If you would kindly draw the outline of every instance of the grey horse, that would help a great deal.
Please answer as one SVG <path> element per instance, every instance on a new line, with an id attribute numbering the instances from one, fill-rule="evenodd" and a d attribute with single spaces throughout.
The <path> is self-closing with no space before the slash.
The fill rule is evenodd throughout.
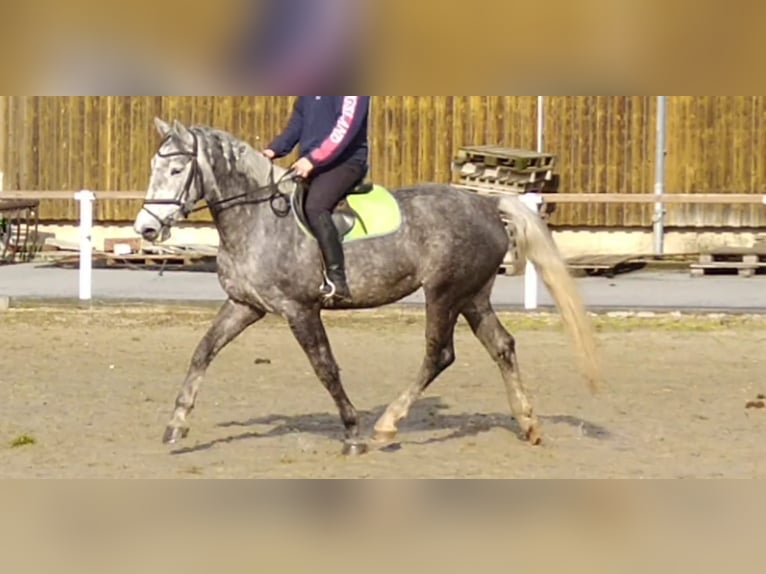
<path id="1" fill-rule="evenodd" d="M 347 270 L 353 301 L 336 306 L 319 292 L 324 276 L 318 245 L 292 215 L 300 182 L 245 142 L 224 131 L 202 126 L 189 128 L 176 121 L 172 126 L 159 118 L 154 120 L 163 142 L 152 161 L 152 172 L 146 199 L 133 228 L 149 242 L 167 241 L 172 227 L 198 209 L 209 209 L 221 238 L 217 266 L 220 282 L 228 298 L 195 352 L 162 441 L 172 445 L 188 436 L 188 416 L 194 410 L 203 377 L 216 356 L 242 333 L 270 313 L 285 319 L 320 380 L 336 403 L 345 431 L 344 454 L 364 454 L 369 448 L 360 433 L 358 415 L 343 386 L 322 319 L 324 310 L 372 309 L 395 303 L 423 288 L 426 299 L 425 359 L 411 386 L 394 401 L 375 424 L 374 445 L 392 445 L 415 400 L 455 361 L 454 333 L 458 319 L 462 316 L 500 369 L 509 397 L 511 410 L 523 432 L 523 438 L 536 446 L 543 440 L 540 425 L 520 377 L 514 338 L 501 324 L 489 300 L 500 266 L 509 250 L 510 238 L 503 219 L 512 223 L 521 255 L 536 264 L 573 340 L 584 378 L 595 392 L 600 378 L 595 336 L 579 292 L 543 221 L 516 197 L 484 197 L 447 185 L 421 185 L 392 191 L 401 212 L 401 225 L 392 233 L 345 244 Z"/>

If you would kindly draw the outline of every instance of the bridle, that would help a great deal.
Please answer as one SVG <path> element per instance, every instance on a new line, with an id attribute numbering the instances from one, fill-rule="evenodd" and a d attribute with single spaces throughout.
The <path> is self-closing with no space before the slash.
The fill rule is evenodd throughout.
<path id="1" fill-rule="evenodd" d="M 162 231 L 173 225 L 169 218 L 161 218 L 147 207 L 153 205 L 171 205 L 179 207 L 182 218 L 186 219 L 195 213 L 208 209 L 219 212 L 221 207 L 229 208 L 244 204 L 255 205 L 268 203 L 276 216 L 282 218 L 290 214 L 291 204 L 287 195 L 281 191 L 279 187 L 286 179 L 291 179 L 299 184 L 303 181 L 291 168 L 275 182 L 274 165 L 272 161 L 269 176 L 269 183 L 247 191 L 238 195 L 213 201 L 205 198 L 204 183 L 198 159 L 199 141 L 197 134 L 190 129 L 193 139 L 192 151 L 178 151 L 170 153 L 162 153 L 162 149 L 172 136 L 167 136 L 163 141 L 157 154 L 161 158 L 165 159 L 177 157 L 185 157 L 190 158 L 191 166 L 186 182 L 174 199 L 145 199 L 141 208 L 160 223 Z M 251 198 L 252 195 L 271 188 L 272 193 L 265 197 Z M 195 185 L 200 194 L 198 198 L 192 197 L 192 190 Z M 204 198 L 207 205 L 197 206 Z M 283 201 L 283 207 L 278 206 Z"/>

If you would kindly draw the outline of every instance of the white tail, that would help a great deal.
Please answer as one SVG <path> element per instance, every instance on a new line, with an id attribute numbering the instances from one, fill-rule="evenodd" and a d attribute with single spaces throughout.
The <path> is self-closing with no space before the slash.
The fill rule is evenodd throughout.
<path id="1" fill-rule="evenodd" d="M 516 197 L 504 197 L 499 200 L 498 206 L 500 211 L 515 227 L 518 254 L 522 262 L 527 259 L 536 266 L 544 283 L 552 295 L 577 351 L 583 372 L 592 391 L 596 391 L 601 380 L 600 364 L 594 330 L 577 286 L 548 229 L 541 218 Z"/>

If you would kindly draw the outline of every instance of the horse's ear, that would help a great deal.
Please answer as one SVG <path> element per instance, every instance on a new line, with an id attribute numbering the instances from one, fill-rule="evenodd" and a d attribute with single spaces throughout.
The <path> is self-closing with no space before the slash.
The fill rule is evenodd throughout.
<path id="1" fill-rule="evenodd" d="M 189 129 L 176 119 L 173 125 L 173 132 L 176 137 L 182 142 L 186 145 L 190 147 L 194 146 L 195 139 L 193 135 Z"/>
<path id="2" fill-rule="evenodd" d="M 155 117 L 154 120 L 155 126 L 162 138 L 165 138 L 171 133 L 172 129 L 170 125 L 159 117 Z"/>

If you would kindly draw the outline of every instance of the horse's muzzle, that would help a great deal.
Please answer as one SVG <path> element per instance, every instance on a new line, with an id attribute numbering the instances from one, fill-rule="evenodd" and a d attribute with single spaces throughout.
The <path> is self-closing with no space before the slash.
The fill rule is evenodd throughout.
<path id="1" fill-rule="evenodd" d="M 150 227 L 146 227 L 141 230 L 140 234 L 142 238 L 146 241 L 151 242 L 156 242 L 160 237 L 161 233 L 159 229 Z"/>

